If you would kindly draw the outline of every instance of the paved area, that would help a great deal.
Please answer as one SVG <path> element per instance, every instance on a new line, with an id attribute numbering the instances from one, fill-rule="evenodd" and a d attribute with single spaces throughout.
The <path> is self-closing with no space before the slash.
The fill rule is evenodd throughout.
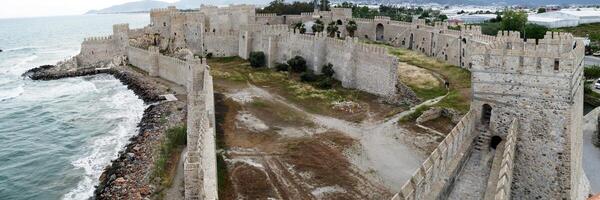
<path id="1" fill-rule="evenodd" d="M 584 62 L 586 66 L 591 65 L 600 65 L 600 57 L 589 56 L 585 56 L 584 61 Z"/>
<path id="2" fill-rule="evenodd" d="M 466 164 L 459 174 L 453 187 L 448 199 L 453 200 L 478 200 L 484 198 L 487 185 L 487 183 L 491 168 L 493 155 L 493 151 L 483 150 L 478 150 L 472 149 L 470 157 Z"/>
<path id="3" fill-rule="evenodd" d="M 593 193 L 597 193 L 600 192 L 600 174 L 598 173 L 600 170 L 600 148 L 596 147 L 592 142 L 594 137 L 597 130 L 597 117 L 600 112 L 600 108 L 597 108 L 584 117 L 583 126 L 583 164 L 584 170 L 589 179 L 591 188 Z"/>

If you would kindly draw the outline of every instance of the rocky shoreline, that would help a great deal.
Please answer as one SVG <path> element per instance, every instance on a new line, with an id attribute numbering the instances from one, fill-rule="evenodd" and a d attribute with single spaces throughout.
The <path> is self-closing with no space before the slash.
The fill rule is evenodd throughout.
<path id="1" fill-rule="evenodd" d="M 138 125 L 138 134 L 129 139 L 130 143 L 119 153 L 118 157 L 107 166 L 100 177 L 100 181 L 94 192 L 94 199 L 144 199 L 157 193 L 161 181 L 152 176 L 156 155 L 160 150 L 161 143 L 167 130 L 172 127 L 180 126 L 185 123 L 186 109 L 186 103 L 182 101 L 176 101 L 166 102 L 162 96 L 170 91 L 168 87 L 127 66 L 123 66 L 108 68 L 85 68 L 67 69 L 52 65 L 44 65 L 25 72 L 22 76 L 37 80 L 53 80 L 65 78 L 102 74 L 109 74 L 118 79 L 130 89 L 146 103 L 150 105 L 144 112 L 143 116 Z"/>

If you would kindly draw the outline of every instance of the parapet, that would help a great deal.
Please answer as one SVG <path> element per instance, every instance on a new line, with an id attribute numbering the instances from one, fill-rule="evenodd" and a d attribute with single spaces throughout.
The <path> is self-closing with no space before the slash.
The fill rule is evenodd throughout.
<path id="1" fill-rule="evenodd" d="M 159 8 L 151 9 L 150 11 L 151 15 L 152 13 L 169 12 L 176 12 L 177 10 L 178 9 L 174 6 L 170 6 L 166 8 Z"/>
<path id="2" fill-rule="evenodd" d="M 90 37 L 84 38 L 84 42 L 102 42 L 110 40 L 112 40 L 112 36 L 100 36 L 96 37 Z"/>
<path id="3" fill-rule="evenodd" d="M 275 13 L 256 13 L 256 17 L 275 17 L 278 15 Z"/>
<path id="4" fill-rule="evenodd" d="M 375 20 L 390 21 L 391 19 L 390 17 L 386 16 L 375 16 L 374 19 Z"/>

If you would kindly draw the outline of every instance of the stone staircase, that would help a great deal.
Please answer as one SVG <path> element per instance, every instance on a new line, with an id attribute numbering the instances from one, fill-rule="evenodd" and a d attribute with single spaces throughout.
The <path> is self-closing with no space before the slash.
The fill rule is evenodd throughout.
<path id="1" fill-rule="evenodd" d="M 482 150 L 486 150 L 488 149 L 490 144 L 491 138 L 492 137 L 490 131 L 486 128 L 479 126 L 478 125 L 477 130 L 480 133 L 476 140 L 473 148 L 480 151 Z"/>

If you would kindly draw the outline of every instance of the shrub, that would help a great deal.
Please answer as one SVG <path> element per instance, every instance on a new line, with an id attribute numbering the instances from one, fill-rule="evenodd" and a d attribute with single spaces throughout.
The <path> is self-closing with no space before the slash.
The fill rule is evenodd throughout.
<path id="1" fill-rule="evenodd" d="M 300 77 L 301 79 L 301 81 L 306 82 L 313 82 L 317 80 L 318 78 L 318 76 L 313 73 L 315 72 L 309 71 L 305 72 L 303 72 Z"/>
<path id="2" fill-rule="evenodd" d="M 586 66 L 584 69 L 584 75 L 586 79 L 593 79 L 600 78 L 600 66 L 598 65 L 594 65 L 596 66 Z"/>
<path id="3" fill-rule="evenodd" d="M 335 80 L 331 79 L 333 78 L 327 77 L 321 80 L 317 83 L 317 87 L 321 89 L 331 89 L 333 85 L 333 81 Z"/>
<path id="4" fill-rule="evenodd" d="M 328 77 L 332 77 L 335 73 L 334 68 L 333 70 L 333 65 L 330 63 L 326 64 L 328 65 L 324 65 L 321 71 L 324 75 Z"/>
<path id="5" fill-rule="evenodd" d="M 282 63 L 277 63 L 275 67 L 276 71 L 289 71 L 290 66 L 288 64 Z"/>
<path id="6" fill-rule="evenodd" d="M 292 71 L 298 73 L 305 72 L 307 68 L 306 64 L 306 60 L 302 57 L 301 56 L 297 56 L 287 61 L 287 63 L 291 68 Z"/>
<path id="7" fill-rule="evenodd" d="M 257 68 L 264 67 L 266 62 L 266 58 L 264 53 L 262 52 L 251 52 L 249 56 L 249 61 L 251 66 L 255 68 Z"/>

